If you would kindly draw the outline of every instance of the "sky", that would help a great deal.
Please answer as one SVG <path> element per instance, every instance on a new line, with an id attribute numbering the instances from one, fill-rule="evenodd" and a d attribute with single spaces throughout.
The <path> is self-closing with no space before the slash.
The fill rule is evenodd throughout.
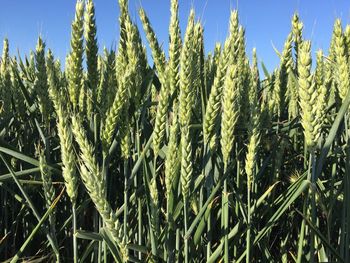
<path id="1" fill-rule="evenodd" d="M 328 50 L 333 25 L 336 18 L 341 18 L 344 26 L 350 22 L 350 0 L 198 0 L 179 0 L 180 25 L 183 35 L 187 22 L 187 17 L 192 7 L 195 9 L 197 18 L 204 24 L 205 53 L 212 51 L 216 42 L 223 42 L 227 35 L 230 10 L 238 9 L 240 22 L 246 30 L 247 53 L 251 56 L 252 48 L 256 48 L 259 61 L 264 63 L 269 70 L 273 70 L 280 62 L 275 50 L 281 51 L 285 40 L 290 31 L 292 15 L 297 11 L 304 24 L 304 38 L 312 40 L 313 55 L 319 49 Z M 48 47 L 53 50 L 55 56 L 64 61 L 66 55 L 70 49 L 70 24 L 74 17 L 75 7 L 75 0 L 0 0 L 0 39 L 9 38 L 11 54 L 17 54 L 18 49 L 22 56 L 29 53 L 30 49 L 35 49 L 36 42 L 39 35 L 43 37 Z M 168 29 L 170 13 L 170 0 L 129 0 L 129 9 L 132 18 L 138 25 L 144 39 L 144 34 L 138 14 L 138 9 L 143 6 L 157 35 L 159 41 L 167 53 L 168 43 Z M 118 40 L 119 30 L 118 20 L 119 8 L 116 0 L 95 0 L 96 18 L 100 52 L 104 46 L 108 48 L 115 46 Z M 2 50 L 2 41 L 0 46 Z"/>

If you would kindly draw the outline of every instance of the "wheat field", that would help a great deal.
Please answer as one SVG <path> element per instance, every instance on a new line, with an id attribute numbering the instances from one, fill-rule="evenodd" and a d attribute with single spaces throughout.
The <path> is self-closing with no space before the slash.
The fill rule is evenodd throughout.
<path id="1" fill-rule="evenodd" d="M 120 34 L 116 50 L 98 47 L 94 4 L 92 0 L 78 1 L 71 27 L 70 51 L 63 62 L 58 60 L 40 36 L 34 50 L 23 56 L 10 56 L 10 41 L 4 39 L 0 70 L 0 261 L 5 262 L 298 262 L 350 262 L 350 28 L 336 19 L 328 51 L 319 50 L 314 57 L 312 43 L 303 37 L 303 24 L 297 13 L 292 17 L 290 32 L 285 38 L 284 49 L 277 52 L 281 63 L 269 73 L 256 50 L 246 50 L 245 33 L 236 10 L 231 10 L 225 43 L 216 43 L 214 50 L 205 50 L 204 29 L 194 10 L 190 11 L 185 32 L 180 31 L 178 0 L 170 0 L 169 49 L 164 51 L 145 11 L 141 8 L 138 15 L 143 25 L 139 29 L 129 14 L 128 0 L 119 0 L 120 14 L 119 20 Z M 141 39 L 141 30 L 146 34 L 147 42 Z M 152 58 L 145 52 L 149 48 Z"/>

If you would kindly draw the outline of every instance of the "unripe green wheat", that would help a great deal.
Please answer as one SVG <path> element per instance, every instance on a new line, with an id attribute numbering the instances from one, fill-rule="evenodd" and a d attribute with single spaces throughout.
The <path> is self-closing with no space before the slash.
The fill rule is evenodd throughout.
<path id="1" fill-rule="evenodd" d="M 136 26 L 130 22 L 126 22 L 125 25 L 126 33 L 127 37 L 126 46 L 127 61 L 128 61 L 127 67 L 130 69 L 131 75 L 130 80 L 131 80 L 129 88 L 130 99 L 134 106 L 138 110 L 140 104 L 141 94 L 140 95 L 141 90 L 141 86 L 143 73 L 143 69 L 141 68 L 142 64 L 142 57 L 139 42 L 138 31 Z"/>
<path id="2" fill-rule="evenodd" d="M 169 55 L 168 72 L 168 76 L 170 79 L 170 93 L 171 95 L 178 90 L 179 80 L 179 71 L 181 51 L 182 42 L 181 37 L 181 33 L 179 24 L 178 11 L 178 0 L 171 0 L 171 14 L 169 30 Z"/>
<path id="3" fill-rule="evenodd" d="M 72 120 L 73 133 L 80 149 L 80 174 L 90 196 L 107 227 L 110 232 L 117 243 L 118 246 L 122 246 L 121 241 L 120 229 L 120 225 L 115 213 L 114 212 L 106 199 L 106 187 L 104 178 L 96 160 L 93 147 L 87 139 L 84 129 L 81 125 L 81 121 L 79 117 L 73 115 Z"/>
<path id="4" fill-rule="evenodd" d="M 18 76 L 19 67 L 16 56 L 12 61 L 12 65 L 10 68 L 11 83 L 12 93 L 12 99 L 13 103 L 12 104 L 13 112 L 16 112 L 17 117 L 21 119 L 25 119 L 26 111 L 26 106 L 23 94 L 22 93 L 20 86 L 20 82 L 21 78 L 22 77 Z M 0 78 L 0 95 L 1 93 L 1 76 Z M 1 101 L 0 103 L 0 109 L 1 107 Z"/>
<path id="5" fill-rule="evenodd" d="M 326 111 L 328 106 L 328 102 L 330 93 L 330 89 L 331 77 L 325 70 L 325 65 L 323 57 L 323 53 L 321 49 L 317 53 L 317 58 L 315 74 L 314 76 L 316 85 L 316 89 L 318 93 L 318 97 L 316 106 L 317 108 L 317 119 L 319 120 L 321 127 L 324 125 L 326 118 Z"/>
<path id="6" fill-rule="evenodd" d="M 300 47 L 299 52 L 298 78 L 299 86 L 299 102 L 301 110 L 301 122 L 304 129 L 304 134 L 307 147 L 311 151 L 315 148 L 317 141 L 320 135 L 320 130 L 321 126 L 320 121 L 317 117 L 317 107 L 315 107 L 318 98 L 318 93 L 316 89 L 315 83 L 312 82 L 311 69 L 311 53 L 310 55 L 311 43 L 308 41 L 304 41 Z"/>
<path id="7" fill-rule="evenodd" d="M 245 167 L 245 171 L 247 176 L 247 182 L 248 190 L 252 189 L 251 188 L 251 185 L 254 179 L 253 177 L 256 164 L 256 160 L 260 138 L 259 129 L 259 121 L 256 121 L 250 129 L 249 144 L 248 142 L 247 150 Z M 260 117 L 256 116 L 254 117 L 257 119 Z"/>
<path id="8" fill-rule="evenodd" d="M 348 58 L 349 61 L 350 57 L 350 26 L 349 24 L 345 27 L 344 34 L 346 47 L 346 51 Z"/>
<path id="9" fill-rule="evenodd" d="M 170 131 L 168 147 L 166 155 L 165 166 L 165 184 L 166 188 L 167 198 L 169 198 L 169 197 L 174 180 L 179 171 L 180 165 L 180 156 L 178 148 L 179 146 L 178 140 L 179 136 L 179 132 L 180 130 L 179 128 L 177 107 L 179 107 L 175 104 L 172 123 L 170 127 Z"/>
<path id="10" fill-rule="evenodd" d="M 83 38 L 84 22 L 83 18 L 84 12 L 84 5 L 82 1 L 78 0 L 76 4 L 76 9 L 75 18 L 72 24 L 71 41 L 71 51 L 69 56 L 68 78 L 68 88 L 70 99 L 74 109 L 78 109 L 79 97 L 81 95 L 85 94 L 80 92 L 84 84 L 83 65 L 82 67 L 84 49 L 83 48 Z"/>
<path id="11" fill-rule="evenodd" d="M 94 5 L 92 0 L 88 0 L 86 3 L 85 17 L 84 21 L 86 46 L 85 47 L 86 56 L 87 72 L 87 90 L 91 92 L 91 97 L 88 97 L 86 102 L 87 104 L 87 113 L 89 117 L 90 117 L 94 109 L 93 108 L 97 101 L 97 90 L 99 79 L 99 73 L 97 67 L 98 52 L 98 48 L 96 34 L 95 10 Z"/>
<path id="12" fill-rule="evenodd" d="M 248 141 L 247 152 L 246 157 L 245 170 L 247 177 L 247 188 L 250 192 L 253 180 L 255 165 L 256 167 L 256 158 L 258 150 L 258 147 L 260 139 L 260 119 L 262 115 L 260 113 L 260 108 L 258 100 L 258 93 L 260 82 L 259 78 L 259 74 L 257 62 L 256 52 L 254 48 L 253 53 L 253 64 L 251 72 L 250 98 L 250 116 L 248 128 Z"/>
<path id="13" fill-rule="evenodd" d="M 62 94 L 58 91 L 55 83 L 53 78 L 53 74 L 49 74 L 49 84 L 50 88 L 49 90 L 51 98 L 53 101 L 55 109 L 57 116 L 57 126 L 58 134 L 60 141 L 61 150 L 62 168 L 62 175 L 64 179 L 67 190 L 66 189 L 67 193 L 70 198 L 74 206 L 76 203 L 78 182 L 76 174 L 76 160 L 73 147 L 73 142 L 71 126 L 69 122 L 68 117 L 67 105 L 64 96 L 62 99 Z"/>
<path id="14" fill-rule="evenodd" d="M 165 82 L 166 75 L 165 70 L 166 72 L 166 62 L 165 55 L 160 46 L 158 42 L 155 34 L 152 28 L 149 20 L 144 10 L 141 8 L 139 11 L 140 18 L 142 22 L 145 33 L 146 31 L 146 36 L 152 52 L 152 56 L 157 70 L 158 72 L 159 78 L 162 84 Z"/>
<path id="15" fill-rule="evenodd" d="M 192 115 L 192 109 L 194 98 L 193 99 L 194 92 L 193 88 L 194 74 L 194 52 L 193 48 L 194 28 L 194 12 L 192 9 L 189 17 L 188 22 L 185 34 L 184 42 L 181 54 L 180 61 L 180 83 L 179 106 L 179 117 L 180 125 L 183 126 L 189 125 Z"/>
<path id="16" fill-rule="evenodd" d="M 157 156 L 164 140 L 165 131 L 166 127 L 166 122 L 168 113 L 169 101 L 169 80 L 168 82 L 163 84 L 161 88 L 159 95 L 157 110 L 153 134 L 153 147 L 154 155 Z"/>
<path id="17" fill-rule="evenodd" d="M 251 84 L 249 90 L 249 97 L 250 109 L 251 109 L 257 105 L 258 101 L 258 93 L 260 90 L 260 83 L 258 65 L 258 61 L 255 47 L 253 50 L 253 57 L 251 73 Z"/>
<path id="18" fill-rule="evenodd" d="M 181 182 L 182 191 L 181 193 L 184 200 L 188 200 L 188 199 L 190 192 L 190 188 L 192 180 L 193 174 L 192 153 L 192 146 L 190 136 L 190 132 L 189 127 L 181 127 Z"/>
<path id="19" fill-rule="evenodd" d="M 334 46 L 336 58 L 336 67 L 337 77 L 336 79 L 338 83 L 338 89 L 339 95 L 342 100 L 344 100 L 348 92 L 350 85 L 350 71 L 348 63 L 348 56 L 346 53 L 346 49 L 344 35 L 342 29 L 341 20 L 337 19 L 334 25 Z"/>
<path id="20" fill-rule="evenodd" d="M 55 190 L 52 183 L 52 174 L 47 164 L 46 158 L 43 149 L 40 149 L 40 147 L 38 148 L 39 162 L 39 166 L 42 180 L 46 204 L 46 208 L 50 207 L 55 198 Z"/>
<path id="21" fill-rule="evenodd" d="M 230 18 L 230 36 L 226 39 L 225 43 L 224 48 L 217 64 L 216 74 L 211 88 L 203 123 L 203 130 L 204 140 L 207 144 L 214 135 L 216 131 L 221 103 L 222 91 L 228 65 L 234 61 L 238 61 L 239 51 L 238 28 L 238 17 L 237 12 L 233 11 Z M 214 62 L 216 57 L 214 53 Z"/>
<path id="22" fill-rule="evenodd" d="M 112 105 L 110 109 L 108 110 L 104 126 L 101 132 L 101 136 L 103 147 L 104 154 L 108 153 L 109 148 L 113 139 L 117 123 L 121 116 L 122 110 L 128 98 L 128 88 L 130 84 L 131 80 L 131 72 L 127 71 L 123 77 L 119 87 Z"/>
<path id="23" fill-rule="evenodd" d="M 296 12 L 293 16 L 292 21 L 292 29 L 294 45 L 295 61 L 295 67 L 294 69 L 296 73 L 298 72 L 298 68 L 299 52 L 299 48 L 301 44 L 302 40 L 303 23 L 299 21 L 299 17 L 297 13 Z"/>
<path id="24" fill-rule="evenodd" d="M 223 98 L 222 107 L 223 109 L 221 123 L 221 146 L 225 168 L 227 168 L 229 164 L 231 151 L 232 151 L 234 143 L 234 136 L 235 126 L 237 122 L 239 115 L 239 74 L 238 69 L 236 65 L 232 65 L 228 68 L 225 80 L 223 92 Z"/>
<path id="25" fill-rule="evenodd" d="M 5 38 L 3 42 L 3 47 L 1 61 L 0 68 L 0 72 L 3 77 L 8 68 L 10 63 L 9 50 L 9 42 L 7 38 Z"/>
<path id="26" fill-rule="evenodd" d="M 159 213 L 158 202 L 159 204 L 158 193 L 157 184 L 155 178 L 152 178 L 150 182 L 149 187 L 151 203 L 151 227 L 155 234 L 155 239 L 158 240 L 159 230 Z"/>
<path id="27" fill-rule="evenodd" d="M 283 114 L 287 100 L 286 94 L 288 90 L 287 91 L 288 85 L 288 76 L 289 72 L 292 68 L 292 34 L 290 33 L 287 38 L 286 42 L 285 42 L 283 51 L 282 53 L 280 67 L 277 74 L 276 79 L 274 90 L 275 94 L 274 95 L 274 99 L 277 106 L 277 110 L 276 111 L 279 117 Z"/>
<path id="28" fill-rule="evenodd" d="M 34 86 L 34 90 L 38 97 L 39 108 L 42 115 L 42 118 L 45 124 L 48 125 L 49 117 L 49 115 L 51 104 L 48 97 L 48 90 L 47 75 L 45 57 L 45 44 L 42 40 L 40 36 L 37 43 L 37 44 L 35 56 L 36 68 L 36 76 Z"/>
<path id="29" fill-rule="evenodd" d="M 4 114 L 8 116 L 10 114 L 11 106 L 12 89 L 11 85 L 10 66 L 9 47 L 9 43 L 7 38 L 5 38 L 3 42 L 3 49 L 1 61 L 0 72 L 1 77 L 0 90 L 0 96 L 1 94 L 0 103 L 0 113 L 4 112 Z"/>
<path id="30" fill-rule="evenodd" d="M 121 151 L 121 155 L 124 160 L 126 160 L 130 157 L 131 149 L 130 127 L 131 126 L 130 121 L 128 114 L 128 109 L 125 107 L 124 106 L 123 114 L 121 122 L 121 125 L 119 133 L 120 145 Z"/>
<path id="31" fill-rule="evenodd" d="M 48 210 L 53 203 L 55 199 L 55 190 L 52 183 L 52 174 L 47 164 L 46 158 L 43 149 L 41 149 L 38 145 L 37 149 L 39 156 L 39 166 L 43 185 L 45 200 L 46 207 Z M 51 215 L 50 213 L 49 219 L 51 232 L 55 241 L 56 242 L 57 242 L 56 237 L 56 231 L 55 227 L 56 221 L 56 210 L 55 208 Z"/>
<path id="32" fill-rule="evenodd" d="M 224 78 L 227 70 L 227 66 L 230 49 L 230 41 L 228 38 L 225 42 L 224 50 L 218 64 L 214 81 L 210 93 L 208 101 L 205 115 L 203 123 L 203 133 L 205 142 L 208 143 L 215 132 L 215 126 L 217 121 L 220 108 L 223 85 L 224 85 Z"/>

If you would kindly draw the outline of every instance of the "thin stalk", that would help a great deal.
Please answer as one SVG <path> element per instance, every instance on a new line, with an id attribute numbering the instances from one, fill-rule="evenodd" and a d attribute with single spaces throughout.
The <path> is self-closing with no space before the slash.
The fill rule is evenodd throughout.
<path id="1" fill-rule="evenodd" d="M 246 258 L 246 262 L 249 263 L 250 261 L 251 243 L 251 188 L 250 183 L 248 183 L 247 186 L 247 233 L 246 240 L 247 246 L 246 250 L 247 250 Z"/>
<path id="2" fill-rule="evenodd" d="M 73 234 L 73 262 L 76 263 L 78 262 L 78 254 L 77 239 L 76 235 L 77 227 L 76 210 L 76 206 L 74 203 L 72 206 L 72 216 Z"/>
<path id="3" fill-rule="evenodd" d="M 180 234 L 180 230 L 178 227 L 176 230 L 176 249 L 178 256 L 179 254 L 178 258 L 180 258 L 179 252 L 180 250 L 180 239 L 181 241 Z"/>
<path id="4" fill-rule="evenodd" d="M 209 197 L 211 191 L 213 179 L 213 172 L 212 165 L 211 160 L 212 162 L 212 157 L 210 149 L 206 143 L 204 143 L 203 160 L 202 168 L 207 182 L 211 181 L 211 182 L 210 186 L 209 183 L 205 183 L 205 186 L 202 188 L 205 190 L 205 194 L 206 194 L 205 198 Z M 211 255 L 211 245 L 212 237 L 211 216 L 211 212 L 208 217 L 207 224 L 207 246 L 206 255 L 207 259 L 209 259 Z"/>
<path id="5" fill-rule="evenodd" d="M 142 246 L 142 209 L 141 198 L 139 198 L 137 199 L 138 211 L 138 245 Z M 143 259 L 142 258 L 142 253 L 140 252 L 139 251 L 138 256 L 139 260 Z"/>
<path id="6" fill-rule="evenodd" d="M 173 195 L 173 191 L 171 188 L 169 195 L 168 197 L 167 195 L 167 209 L 166 214 L 168 226 L 167 236 L 166 247 L 166 254 L 167 262 L 174 262 L 175 258 L 174 251 L 174 229 L 173 210 L 173 201 L 174 197 Z"/>
<path id="7" fill-rule="evenodd" d="M 99 136 L 98 131 L 99 131 L 98 126 L 99 120 L 99 116 L 98 114 L 94 114 L 93 117 L 93 122 L 94 140 L 95 144 L 97 144 L 99 139 L 98 140 Z M 99 215 L 96 209 L 94 209 L 93 216 L 93 229 L 97 234 L 99 231 Z M 94 246 L 94 261 L 96 262 L 100 262 L 100 256 L 99 258 L 100 252 L 101 243 L 99 240 L 98 245 L 99 246 Z M 105 169 L 105 167 L 103 167 L 103 172 Z"/>
<path id="8" fill-rule="evenodd" d="M 137 199 L 138 222 L 138 226 L 137 239 L 138 245 L 142 246 L 142 204 L 141 199 L 139 196 Z M 140 140 L 140 136 L 136 136 L 136 150 L 138 154 L 136 155 L 139 157 L 141 153 Z M 136 134 L 141 134 L 141 132 L 139 128 L 139 124 L 137 120 L 138 119 L 136 116 L 135 120 L 136 126 Z M 139 177 L 141 176 L 135 176 L 134 183 L 135 181 L 135 189 L 137 189 L 139 180 L 140 182 L 142 181 Z M 142 258 L 142 254 L 140 251 L 138 254 L 138 259 L 141 260 Z"/>
<path id="9" fill-rule="evenodd" d="M 241 189 L 240 185 L 241 185 L 240 179 L 241 175 L 240 164 L 239 148 L 238 141 L 235 148 L 236 150 L 235 157 L 236 155 L 236 183 L 238 191 L 239 193 Z M 240 211 L 239 210 L 239 202 L 240 201 L 236 200 L 235 205 L 235 214 L 236 218 L 239 218 Z M 235 241 L 235 244 L 234 242 L 233 255 L 235 259 L 237 257 L 238 247 L 239 243 L 238 245 Z"/>
<path id="10" fill-rule="evenodd" d="M 333 224 L 331 223 L 333 218 L 333 214 L 332 212 L 334 203 L 336 198 L 335 193 L 335 189 L 334 191 L 335 186 L 337 170 L 337 158 L 332 164 L 331 176 L 330 193 L 330 209 L 327 214 L 327 230 L 328 240 L 329 244 L 331 240 L 331 235 L 333 232 Z"/>
<path id="11" fill-rule="evenodd" d="M 207 261 L 210 258 L 211 254 L 211 243 L 212 237 L 211 220 L 212 220 L 211 217 L 211 212 L 208 217 L 207 226 L 208 239 L 206 255 L 207 257 Z"/>
<path id="12" fill-rule="evenodd" d="M 298 244 L 297 259 L 296 263 L 300 263 L 302 262 L 303 254 L 303 247 L 305 232 L 305 225 L 306 223 L 304 219 L 303 218 L 302 223 L 300 229 L 299 239 Z M 303 214 L 305 215 L 307 211 L 307 206 L 305 201 L 304 200 Z"/>
<path id="13" fill-rule="evenodd" d="M 103 258 L 103 262 L 106 262 L 107 260 L 107 245 L 105 240 L 103 240 L 101 244 L 101 242 L 99 242 L 98 259 L 99 262 L 102 262 L 102 256 Z M 108 169 L 110 157 L 109 153 L 103 155 L 102 168 L 103 175 L 104 179 L 104 182 L 108 182 Z M 100 215 L 98 213 L 98 218 L 99 230 L 104 227 L 105 227 L 105 223 Z M 111 186 L 107 183 L 107 190 L 105 194 L 105 197 L 108 201 L 108 193 L 112 192 L 110 190 Z M 103 251 L 103 255 L 102 253 Z"/>
<path id="14" fill-rule="evenodd" d="M 129 213 L 128 204 L 128 186 L 127 186 L 129 174 L 128 164 L 128 160 L 126 158 L 124 161 L 124 203 L 124 208 L 123 227 L 124 235 L 123 242 L 125 242 L 125 244 L 128 244 L 128 230 L 129 232 L 128 225 L 128 211 Z M 128 249 L 125 251 L 126 255 L 124 256 L 128 257 L 129 255 L 129 251 Z"/>
<path id="15" fill-rule="evenodd" d="M 316 212 L 317 214 L 316 207 L 316 202 L 315 198 L 316 184 L 315 177 L 316 179 L 316 162 L 315 151 L 312 151 L 311 154 L 312 171 L 311 182 L 312 187 L 311 190 L 311 221 L 314 226 L 316 225 Z M 315 236 L 314 231 L 311 231 L 310 236 L 310 262 L 312 263 L 314 262 L 315 252 Z"/>
<path id="16" fill-rule="evenodd" d="M 224 183 L 224 187 L 222 195 L 223 201 L 223 212 L 224 230 L 224 262 L 227 263 L 229 262 L 229 251 L 228 236 L 229 218 L 228 199 L 227 185 L 227 181 L 225 178 Z"/>
<path id="17" fill-rule="evenodd" d="M 128 234 L 128 190 L 127 186 L 128 178 L 128 161 L 126 160 L 124 160 L 124 205 L 125 203 L 124 210 L 124 222 L 123 220 L 124 226 L 124 240 L 127 244 L 128 237 L 127 232 Z"/>
<path id="18" fill-rule="evenodd" d="M 349 262 L 349 211 L 350 187 L 349 182 L 350 168 L 349 164 L 350 158 L 349 138 L 350 139 L 348 123 L 349 119 L 348 117 L 348 113 L 346 113 L 344 118 L 345 130 L 346 152 L 345 173 L 343 181 L 344 187 L 344 198 L 342 220 L 344 223 L 342 226 L 342 234 L 344 233 L 343 238 L 343 246 L 342 251 L 344 251 L 344 254 L 345 262 Z"/>
<path id="19" fill-rule="evenodd" d="M 305 229 L 306 223 L 304 217 L 300 228 L 300 231 L 298 245 L 297 263 L 301 263 L 302 262 L 303 254 L 303 246 L 305 233 Z M 307 179 L 307 180 L 311 181 L 312 176 L 311 172 L 312 160 L 313 157 L 311 153 L 310 155 L 308 172 Z M 306 197 L 304 200 L 303 211 L 303 215 L 306 215 L 307 212 L 309 195 L 308 193 Z"/>
<path id="20" fill-rule="evenodd" d="M 157 256 L 158 256 L 157 249 L 158 245 L 157 242 L 157 238 L 159 237 L 155 237 L 155 232 L 152 228 L 152 222 L 151 215 L 152 211 L 151 204 L 152 201 L 151 200 L 150 194 L 147 194 L 146 197 L 147 208 L 147 212 L 148 222 L 150 227 L 149 232 L 151 244 L 152 259 L 156 260 Z M 147 166 L 145 160 L 143 162 L 145 172 L 143 174 L 144 180 L 144 184 L 149 186 L 150 185 L 150 181 Z"/>
<path id="21" fill-rule="evenodd" d="M 187 233 L 188 227 L 188 202 L 187 198 L 184 198 L 184 229 L 184 233 Z M 188 242 L 188 238 L 186 237 L 184 237 L 184 262 L 187 263 L 189 262 L 189 256 L 188 252 L 189 252 Z"/>

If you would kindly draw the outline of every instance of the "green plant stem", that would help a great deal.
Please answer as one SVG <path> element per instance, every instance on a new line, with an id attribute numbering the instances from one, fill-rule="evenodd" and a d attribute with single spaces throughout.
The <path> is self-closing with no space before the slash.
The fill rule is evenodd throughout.
<path id="1" fill-rule="evenodd" d="M 313 151 L 309 154 L 311 154 L 311 166 L 312 164 L 311 172 L 312 176 L 311 177 L 311 221 L 313 225 L 316 225 L 316 217 L 317 213 L 316 208 L 316 202 L 315 197 L 317 184 L 316 186 L 316 168 L 316 158 L 315 151 Z M 314 262 L 315 252 L 315 236 L 314 231 L 310 231 L 310 262 L 312 263 Z"/>
<path id="2" fill-rule="evenodd" d="M 76 209 L 76 205 L 74 204 L 72 204 L 72 214 L 73 236 L 73 259 L 74 263 L 78 263 L 78 254 L 77 239 L 76 234 L 77 230 L 77 226 Z"/>
<path id="3" fill-rule="evenodd" d="M 128 160 L 124 160 L 124 205 L 125 203 L 124 210 L 124 241 L 127 245 L 128 241 L 128 187 L 127 189 L 128 175 L 129 171 L 128 170 Z"/>
<path id="4" fill-rule="evenodd" d="M 184 214 L 184 233 L 187 233 L 188 227 L 188 202 L 187 198 L 184 198 L 184 210 L 183 208 Z M 189 256 L 188 252 L 189 248 L 188 243 L 188 237 L 184 236 L 184 262 L 187 263 L 189 262 Z"/>
<path id="5" fill-rule="evenodd" d="M 236 182 L 238 190 L 240 193 L 241 185 L 241 169 L 240 155 L 238 150 L 239 148 L 239 140 L 236 144 L 235 150 L 236 152 L 235 157 L 236 155 Z M 235 200 L 235 217 L 239 218 L 240 214 L 239 207 L 239 201 L 237 200 Z M 238 244 L 234 243 L 233 253 L 233 257 L 235 258 L 237 257 L 238 249 Z"/>
<path id="6" fill-rule="evenodd" d="M 247 252 L 246 259 L 246 263 L 250 263 L 250 259 L 251 259 L 250 255 L 251 251 L 251 186 L 248 184 L 250 184 L 248 181 L 247 190 L 247 234 L 246 239 L 247 249 L 246 247 Z"/>
<path id="7" fill-rule="evenodd" d="M 224 230 L 224 261 L 225 263 L 229 263 L 229 249 L 228 236 L 229 218 L 228 199 L 227 181 L 225 178 L 224 182 L 224 186 L 222 195 L 223 201 L 223 212 Z"/>
<path id="8" fill-rule="evenodd" d="M 303 247 L 304 243 L 305 229 L 306 223 L 304 218 L 303 217 L 302 221 L 299 234 L 298 248 L 297 259 L 296 263 L 300 263 L 302 262 L 303 254 Z M 313 157 L 311 153 L 310 155 L 309 162 L 309 166 L 307 176 L 307 180 L 311 181 L 312 175 L 311 171 L 312 167 L 312 161 Z M 307 193 L 304 200 L 303 209 L 303 213 L 304 217 L 307 213 L 308 205 L 309 194 Z"/>

